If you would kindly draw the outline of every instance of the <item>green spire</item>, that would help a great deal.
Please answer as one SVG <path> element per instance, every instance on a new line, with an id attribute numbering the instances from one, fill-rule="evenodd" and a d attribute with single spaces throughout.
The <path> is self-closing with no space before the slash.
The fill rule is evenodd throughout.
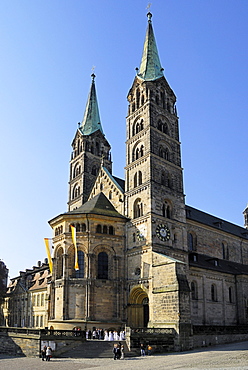
<path id="1" fill-rule="evenodd" d="M 92 79 L 92 82 L 85 111 L 83 120 L 82 121 L 79 127 L 79 128 L 83 135 L 89 135 L 98 130 L 99 130 L 103 133 L 102 127 L 100 122 L 100 118 L 97 100 L 95 84 L 95 75 L 93 74 L 91 75 Z"/>
<path id="2" fill-rule="evenodd" d="M 161 66 L 160 62 L 157 48 L 155 38 L 153 31 L 151 17 L 152 19 L 152 15 L 150 12 L 147 14 L 148 20 L 148 26 L 145 39 L 142 58 L 139 70 L 137 74 L 138 76 L 146 81 L 151 81 L 163 77 L 163 69 Z"/>

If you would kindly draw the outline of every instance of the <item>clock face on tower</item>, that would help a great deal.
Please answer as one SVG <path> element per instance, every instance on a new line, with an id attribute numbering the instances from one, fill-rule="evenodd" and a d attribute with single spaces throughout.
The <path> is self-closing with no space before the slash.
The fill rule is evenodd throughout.
<path id="1" fill-rule="evenodd" d="M 156 234 L 159 239 L 163 241 L 169 240 L 170 236 L 170 231 L 167 226 L 163 224 L 159 224 L 156 229 Z"/>

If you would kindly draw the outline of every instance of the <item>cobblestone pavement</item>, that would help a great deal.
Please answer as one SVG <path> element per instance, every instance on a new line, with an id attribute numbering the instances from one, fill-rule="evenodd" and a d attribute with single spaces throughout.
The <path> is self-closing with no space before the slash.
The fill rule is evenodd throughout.
<path id="1" fill-rule="evenodd" d="M 248 370 L 248 341 L 206 348 L 187 352 L 175 353 L 133 358 L 129 358 L 122 360 L 117 360 L 100 358 L 92 359 L 53 359 L 49 362 L 42 362 L 40 358 L 8 357 L 0 354 L 0 370 L 41 370 L 45 369 L 74 370 L 95 369 L 122 370 L 126 369 L 139 370 L 151 370 L 156 369 L 167 370 L 178 369 L 205 370 L 209 369 L 228 370 Z"/>

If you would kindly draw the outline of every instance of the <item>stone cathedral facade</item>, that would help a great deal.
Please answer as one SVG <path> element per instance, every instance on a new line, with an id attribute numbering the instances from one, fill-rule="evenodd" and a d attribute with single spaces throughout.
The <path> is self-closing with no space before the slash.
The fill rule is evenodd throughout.
<path id="1" fill-rule="evenodd" d="M 245 228 L 238 226 L 188 206 L 185 203 L 179 134 L 179 125 L 176 107 L 176 96 L 166 80 L 160 61 L 152 25 L 152 15 L 148 12 L 148 23 L 141 62 L 127 97 L 128 100 L 125 181 L 112 175 L 111 147 L 105 136 L 99 114 L 94 73 L 92 77 L 91 86 L 83 120 L 79 123 L 73 140 L 70 167 L 68 211 L 48 221 L 53 231 L 53 273 L 47 289 L 49 299 L 48 326 L 56 329 L 89 328 L 95 327 L 119 329 L 127 327 L 174 328 L 183 342 L 191 336 L 193 326 L 235 326 L 248 324 L 248 207 L 244 210 Z M 75 226 L 77 233 L 77 249 L 79 270 L 74 270 L 75 250 L 71 235 L 70 225 Z"/>

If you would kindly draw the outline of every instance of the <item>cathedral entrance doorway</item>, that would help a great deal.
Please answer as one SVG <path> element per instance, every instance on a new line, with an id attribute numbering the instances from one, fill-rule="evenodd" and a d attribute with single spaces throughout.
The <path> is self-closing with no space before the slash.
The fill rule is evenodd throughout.
<path id="1" fill-rule="evenodd" d="M 128 326 L 133 327 L 146 327 L 148 326 L 149 318 L 149 301 L 147 293 L 140 287 L 135 287 L 137 288 L 133 288 L 130 294 L 128 306 Z"/>

